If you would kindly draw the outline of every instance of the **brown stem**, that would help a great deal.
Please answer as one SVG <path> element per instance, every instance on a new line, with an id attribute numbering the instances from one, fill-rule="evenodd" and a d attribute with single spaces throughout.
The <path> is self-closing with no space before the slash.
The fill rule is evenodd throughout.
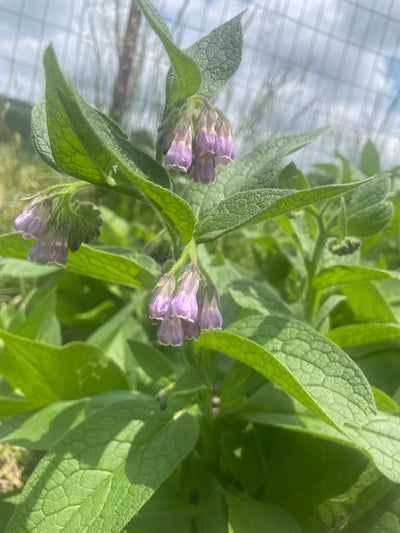
<path id="1" fill-rule="evenodd" d="M 109 114 L 116 122 L 120 123 L 122 119 L 126 98 L 129 80 L 132 68 L 132 63 L 136 48 L 138 33 L 141 17 L 141 12 L 137 6 L 135 0 L 132 0 L 124 39 L 122 52 L 119 58 L 119 67 L 117 76 L 114 87 L 113 95 L 113 99 Z"/>

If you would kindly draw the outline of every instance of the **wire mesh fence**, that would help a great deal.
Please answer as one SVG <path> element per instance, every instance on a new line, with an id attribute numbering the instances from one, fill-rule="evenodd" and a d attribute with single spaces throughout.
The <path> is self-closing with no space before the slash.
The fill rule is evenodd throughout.
<path id="1" fill-rule="evenodd" d="M 387 165 L 395 163 L 399 151 L 400 111 L 400 3 L 394 0 L 268 0 L 257 2 L 237 0 L 156 0 L 155 4 L 166 20 L 178 45 L 186 47 L 224 21 L 244 10 L 244 48 L 242 65 L 217 102 L 231 119 L 241 153 L 273 135 L 296 132 L 330 124 L 332 128 L 321 140 L 304 150 L 300 157 L 300 163 L 306 164 L 331 158 L 335 148 L 354 158 L 367 138 L 372 138 L 379 148 Z M 12 104 L 18 108 L 18 101 L 34 103 L 44 95 L 44 78 L 41 60 L 45 48 L 52 40 L 63 69 L 69 72 L 75 84 L 89 101 L 106 111 L 110 109 L 130 0 L 0 0 L 0 93 L 16 100 Z M 122 124 L 128 131 L 146 129 L 155 134 L 163 102 L 164 79 L 169 66 L 167 58 L 156 38 L 142 19 L 140 26 Z"/>

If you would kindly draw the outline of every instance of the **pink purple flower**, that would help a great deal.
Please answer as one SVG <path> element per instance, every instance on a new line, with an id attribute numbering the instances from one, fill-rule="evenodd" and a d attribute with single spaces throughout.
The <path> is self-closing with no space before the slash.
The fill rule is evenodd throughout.
<path id="1" fill-rule="evenodd" d="M 215 154 L 215 164 L 229 165 L 235 157 L 235 150 L 232 139 L 232 132 L 231 127 L 227 119 L 224 117 L 219 120 L 217 125 L 217 129 L 218 141 L 216 145 Z"/>
<path id="2" fill-rule="evenodd" d="M 156 286 L 154 296 L 150 304 L 149 309 L 149 315 L 152 320 L 163 320 L 170 317 L 170 310 L 173 294 L 175 287 L 175 276 L 166 274 L 162 277 Z"/>
<path id="3" fill-rule="evenodd" d="M 195 182 L 199 182 L 205 184 L 209 184 L 213 182 L 215 178 L 215 166 L 214 155 L 210 152 L 203 152 L 197 156 L 194 165 L 193 174 L 193 178 Z"/>
<path id="4" fill-rule="evenodd" d="M 199 123 L 199 128 L 196 140 L 197 153 L 200 154 L 204 152 L 210 152 L 214 155 L 218 140 L 218 136 L 215 129 L 216 123 L 215 113 L 213 109 L 209 104 L 205 104 L 200 114 Z"/>
<path id="5" fill-rule="evenodd" d="M 218 329 L 222 329 L 222 316 L 218 306 L 217 293 L 215 287 L 211 287 L 206 290 L 202 303 L 201 308 L 199 315 L 199 325 L 201 331 L 206 331 Z"/>
<path id="6" fill-rule="evenodd" d="M 28 261 L 41 265 L 53 264 L 61 266 L 65 266 L 68 259 L 68 239 L 66 233 L 60 230 L 55 225 L 38 238 L 28 252 Z"/>
<path id="7" fill-rule="evenodd" d="M 192 165 L 192 153 L 193 131 L 193 125 L 190 117 L 184 116 L 179 122 L 171 144 L 165 156 L 165 162 L 168 169 L 183 173 L 188 173 Z"/>
<path id="8" fill-rule="evenodd" d="M 177 294 L 173 299 L 171 303 L 171 315 L 192 322 L 196 319 L 198 312 L 198 306 L 196 297 L 199 285 L 200 277 L 199 271 L 196 265 L 191 264 L 184 273 Z"/>
<path id="9" fill-rule="evenodd" d="M 161 321 L 157 334 L 158 340 L 160 344 L 168 346 L 179 346 L 183 343 L 184 335 L 183 329 L 181 321 L 178 317 L 170 317 L 172 318 L 167 318 Z"/>
<path id="10" fill-rule="evenodd" d="M 44 201 L 33 200 L 28 206 L 14 221 L 14 231 L 21 233 L 22 237 L 26 239 L 33 239 L 41 237 L 45 231 L 50 215 L 50 205 Z"/>

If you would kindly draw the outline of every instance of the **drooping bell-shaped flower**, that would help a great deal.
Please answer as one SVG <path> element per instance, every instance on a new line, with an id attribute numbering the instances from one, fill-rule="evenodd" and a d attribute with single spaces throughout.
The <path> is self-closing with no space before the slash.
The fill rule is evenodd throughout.
<path id="1" fill-rule="evenodd" d="M 214 154 L 205 151 L 197 156 L 194 165 L 193 174 L 193 178 L 195 182 L 199 182 L 205 184 L 209 184 L 213 182 L 215 178 L 215 169 Z"/>
<path id="2" fill-rule="evenodd" d="M 45 265 L 52 264 L 62 266 L 66 265 L 68 258 L 68 236 L 61 228 L 56 225 L 49 229 L 38 238 L 28 252 L 28 261 L 41 265 Z"/>
<path id="3" fill-rule="evenodd" d="M 160 279 L 155 288 L 154 296 L 149 307 L 149 315 L 152 320 L 164 320 L 170 317 L 170 308 L 174 290 L 175 288 L 175 276 L 167 274 Z"/>
<path id="4" fill-rule="evenodd" d="M 184 273 L 177 293 L 171 303 L 171 316 L 178 317 L 191 322 L 194 322 L 198 314 L 198 306 L 196 297 L 199 285 L 200 278 L 200 274 L 197 266 L 191 263 Z"/>
<path id="5" fill-rule="evenodd" d="M 216 148 L 218 140 L 218 136 L 215 129 L 216 125 L 216 119 L 214 109 L 207 102 L 203 107 L 200 114 L 199 121 L 199 127 L 197 136 L 196 140 L 196 144 L 197 154 L 200 154 L 204 152 L 209 152 L 213 154 L 215 153 Z"/>
<path id="6" fill-rule="evenodd" d="M 185 115 L 178 123 L 172 142 L 165 156 L 165 163 L 168 169 L 187 174 L 192 166 L 192 153 L 193 131 L 192 121 L 190 116 Z"/>
<path id="7" fill-rule="evenodd" d="M 187 320 L 183 321 L 183 326 L 184 338 L 189 339 L 195 340 L 196 342 L 199 338 L 200 334 L 200 327 L 198 318 L 198 316 L 194 322 L 187 321 Z"/>
<path id="8" fill-rule="evenodd" d="M 229 165 L 235 157 L 235 150 L 232 138 L 232 130 L 229 121 L 225 117 L 221 117 L 218 121 L 216 129 L 218 137 L 218 141 L 216 145 L 215 154 L 215 164 Z"/>
<path id="9" fill-rule="evenodd" d="M 178 317 L 170 317 L 172 318 L 167 318 L 161 321 L 157 334 L 158 340 L 160 344 L 168 346 L 179 346 L 183 343 L 184 335 L 183 329 L 181 321 Z"/>
<path id="10" fill-rule="evenodd" d="M 26 239 L 33 239 L 41 237 L 45 231 L 51 212 L 51 203 L 34 199 L 28 206 L 14 221 L 14 231 L 21 233 L 22 237 Z"/>
<path id="11" fill-rule="evenodd" d="M 222 329 L 222 316 L 219 309 L 218 304 L 217 294 L 216 290 L 214 286 L 210 286 L 206 289 L 202 303 L 201 308 L 199 315 L 199 325 L 201 331 L 206 331 L 218 329 Z"/>

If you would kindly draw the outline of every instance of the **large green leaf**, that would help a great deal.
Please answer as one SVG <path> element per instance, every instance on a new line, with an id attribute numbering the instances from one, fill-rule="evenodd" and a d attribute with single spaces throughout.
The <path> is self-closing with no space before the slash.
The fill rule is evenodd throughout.
<path id="1" fill-rule="evenodd" d="M 275 383 L 279 385 L 323 419 L 346 433 L 347 423 L 363 425 L 377 411 L 369 384 L 357 365 L 341 350 L 334 344 L 320 335 L 305 323 L 282 316 L 252 316 L 233 324 L 228 331 L 203 332 L 199 342 L 200 346 L 224 352 L 242 362 L 247 364 Z"/>
<path id="2" fill-rule="evenodd" d="M 193 213 L 185 201 L 169 190 L 169 180 L 165 169 L 149 156 L 131 145 L 127 139 L 119 134 L 118 129 L 100 113 L 92 109 L 77 93 L 72 85 L 67 83 L 59 67 L 53 48 L 49 45 L 44 56 L 44 62 L 46 77 L 46 105 L 47 127 L 53 157 L 60 169 L 71 175 L 134 197 L 141 196 L 151 204 L 172 230 L 176 232 L 185 244 L 191 238 L 194 222 Z"/>
<path id="3" fill-rule="evenodd" d="M 253 422 L 281 427 L 299 432 L 305 432 L 324 439 L 328 439 L 352 447 L 361 448 L 374 462 L 379 470 L 387 477 L 393 481 L 400 482 L 400 456 L 399 452 L 400 436 L 400 417 L 381 412 L 376 415 L 371 414 L 365 422 L 358 427 L 346 422 L 346 435 L 318 418 L 305 407 L 274 386 L 268 385 L 250 398 L 240 413 L 241 417 Z"/>
<path id="4" fill-rule="evenodd" d="M 272 505 L 264 504 L 250 498 L 244 494 L 237 491 L 238 492 L 227 492 L 226 495 L 229 511 L 229 519 L 230 533 L 259 533 L 263 531 L 268 531 L 264 528 L 267 526 L 268 530 L 272 532 L 287 533 L 301 533 L 301 529 L 293 518 L 283 509 Z"/>
<path id="5" fill-rule="evenodd" d="M 246 309 L 251 309 L 265 315 L 276 314 L 290 315 L 291 314 L 290 310 L 276 292 L 275 292 L 264 283 L 246 279 L 239 279 L 230 283 L 228 289 L 234 301 L 240 306 Z"/>
<path id="6" fill-rule="evenodd" d="M 377 281 L 387 279 L 400 279 L 400 273 L 359 266 L 341 265 L 337 265 L 321 270 L 315 277 L 313 281 L 313 287 L 317 290 L 323 290 L 333 286 L 359 282 L 364 281 Z"/>
<path id="7" fill-rule="evenodd" d="M 110 391 L 97 396 L 84 398 L 72 401 L 59 401 L 29 412 L 13 416 L 2 418 L 0 428 L 0 442 L 4 442 L 34 450 L 49 450 L 64 434 L 82 421 L 114 403 L 132 399 L 145 398 L 143 394 L 133 391 L 119 390 L 117 391 Z"/>
<path id="8" fill-rule="evenodd" d="M 128 251 L 124 250 L 124 255 L 117 253 L 111 248 L 93 247 L 82 244 L 76 253 L 70 252 L 66 267 L 69 271 L 87 276 L 133 287 L 144 286 L 153 287 L 155 277 L 159 274 L 159 266 L 148 256 L 142 255 L 132 250 Z M 26 259 L 28 251 L 33 242 L 25 240 L 18 233 L 13 233 L 0 236 L 0 256 Z M 49 273 L 54 272 L 53 267 L 49 267 Z M 115 250 L 120 253 L 120 248 Z"/>
<path id="9" fill-rule="evenodd" d="M 313 141 L 327 129 L 322 128 L 317 130 L 294 135 L 288 135 L 283 137 L 270 139 L 257 146 L 253 151 L 240 158 L 235 160 L 228 166 L 217 165 L 216 170 L 216 178 L 214 183 L 208 187 L 204 187 L 201 183 L 191 183 L 185 190 L 183 196 L 189 203 L 198 218 L 203 218 L 214 208 L 223 201 L 239 192 L 265 188 L 269 187 L 272 180 L 280 171 L 280 162 L 284 157 L 305 146 Z"/>
<path id="10" fill-rule="evenodd" d="M 370 139 L 369 139 L 365 145 L 361 154 L 361 169 L 367 176 L 371 176 L 379 173 L 380 169 L 380 159 L 379 154 L 375 146 Z"/>
<path id="11" fill-rule="evenodd" d="M 81 397 L 99 394 L 108 390 L 128 388 L 125 377 L 115 364 L 104 356 L 99 348 L 87 344 L 83 342 L 74 342 L 62 347 L 53 346 L 14 335 L 0 329 L 0 337 L 5 343 L 0 359 L 0 371 L 15 387 L 20 389 L 32 403 L 41 406 L 60 400 L 76 399 Z"/>
<path id="12" fill-rule="evenodd" d="M 194 60 L 187 54 L 179 49 L 173 42 L 172 37 L 166 24 L 153 5 L 149 0 L 137 0 L 137 4 L 143 13 L 152 28 L 160 39 L 170 59 L 175 74 L 171 89 L 168 95 L 167 107 L 171 107 L 175 104 L 181 102 L 198 91 L 202 80 L 202 76 L 198 66 Z"/>
<path id="13" fill-rule="evenodd" d="M 216 206 L 199 221 L 195 229 L 195 236 L 200 242 L 214 239 L 237 228 L 252 225 L 267 219 L 272 218 L 320 201 L 342 195 L 358 187 L 360 183 L 352 183 L 343 185 L 330 185 L 299 191 L 276 189 L 263 189 L 244 191 L 228 198 Z"/>
<path id="14" fill-rule="evenodd" d="M 197 92 L 209 99 L 215 96 L 221 92 L 240 64 L 242 53 L 243 40 L 241 20 L 243 12 L 215 29 L 210 33 L 196 42 L 189 48 L 185 52 L 195 60 L 201 71 L 202 80 Z"/>
<path id="15" fill-rule="evenodd" d="M 22 503 L 18 506 L 5 531 L 9 533 L 42 533 L 61 530 L 66 533 L 87 532 L 117 533 L 133 517 L 191 450 L 197 440 L 198 426 L 197 418 L 189 412 L 183 411 L 175 413 L 171 410 L 161 412 L 156 401 L 140 400 L 133 398 L 109 405 L 83 421 L 64 436 L 42 460 L 30 478 L 24 490 Z"/>
<path id="16" fill-rule="evenodd" d="M 353 324 L 336 328 L 330 331 L 326 336 L 341 347 L 354 346 L 365 344 L 375 343 L 400 338 L 400 326 L 396 325 L 375 323 L 364 323 L 360 324 Z"/>

